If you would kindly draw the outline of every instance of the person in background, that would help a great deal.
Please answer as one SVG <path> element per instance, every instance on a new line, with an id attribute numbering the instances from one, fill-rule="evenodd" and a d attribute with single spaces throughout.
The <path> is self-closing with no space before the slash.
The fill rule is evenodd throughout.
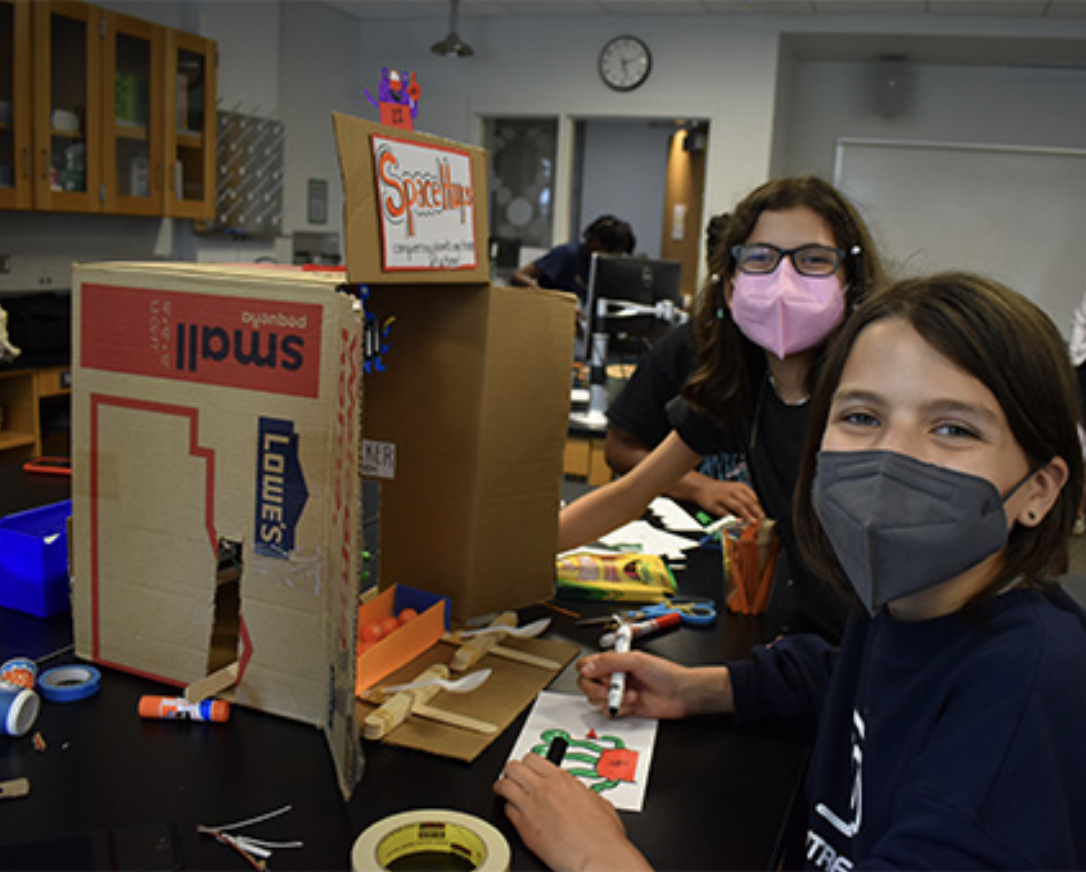
<path id="1" fill-rule="evenodd" d="M 769 607 L 769 624 L 778 631 L 813 628 L 832 639 L 839 639 L 846 613 L 838 598 L 808 572 L 797 556 L 791 528 L 793 495 L 801 447 L 807 428 L 808 402 L 828 342 L 855 306 L 882 283 L 882 265 L 866 225 L 853 205 L 829 183 L 813 175 L 768 181 L 748 195 L 731 213 L 710 271 L 720 277 L 720 284 L 697 296 L 692 318 L 697 361 L 679 399 L 669 410 L 673 430 L 652 452 L 625 475 L 578 498 L 560 511 L 558 552 L 581 546 L 641 515 L 653 499 L 669 490 L 707 455 L 740 452 L 746 459 L 760 512 L 776 521 L 783 547 L 779 552 Z"/>
<path id="2" fill-rule="evenodd" d="M 602 215 L 594 220 L 584 232 L 582 241 L 573 241 L 557 246 L 538 259 L 519 268 L 511 275 L 510 282 L 515 286 L 547 288 L 567 291 L 576 295 L 582 308 L 586 305 L 591 257 L 593 253 L 614 254 L 632 254 L 636 245 L 636 238 L 628 223 L 612 215 Z"/>
<path id="3" fill-rule="evenodd" d="M 674 718 L 729 711 L 743 724 L 776 717 L 806 721 L 815 732 L 806 790 L 808 869 L 961 869 L 1058 870 L 1086 867 L 1086 622 L 1086 614 L 1059 586 L 1085 471 L 1078 438 L 1076 382 L 1059 331 L 1034 303 L 997 283 L 969 274 L 952 273 L 905 281 L 873 297 L 849 320 L 829 355 L 812 407 L 797 496 L 797 536 L 808 561 L 847 593 L 857 607 L 840 650 L 813 636 L 787 636 L 723 666 L 684 667 L 642 652 L 596 654 L 578 661 L 579 685 L 590 701 L 606 705 L 609 675 L 622 670 L 628 678 L 619 716 Z M 648 869 L 611 804 L 560 768 L 533 754 L 509 762 L 494 788 L 528 847 L 553 869 Z"/>
<path id="4" fill-rule="evenodd" d="M 695 355 L 690 321 L 675 327 L 642 355 L 633 374 L 607 409 L 608 424 L 604 446 L 606 462 L 616 474 L 624 474 L 644 459 L 672 431 L 666 405 L 679 394 L 693 366 Z M 697 468 L 688 472 L 665 493 L 668 497 L 695 505 L 715 516 L 733 514 L 743 520 L 752 521 L 762 517 L 761 507 L 751 486 L 746 461 L 741 450 L 707 456 Z M 721 214 L 711 217 L 706 229 L 706 252 L 710 271 L 729 215 Z M 720 284 L 719 276 L 712 275 L 705 293 L 712 293 Z"/>

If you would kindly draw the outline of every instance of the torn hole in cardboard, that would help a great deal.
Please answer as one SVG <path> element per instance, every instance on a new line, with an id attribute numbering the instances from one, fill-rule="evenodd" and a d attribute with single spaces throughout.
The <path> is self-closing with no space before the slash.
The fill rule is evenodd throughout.
<path id="1" fill-rule="evenodd" d="M 242 541 L 220 538 L 218 544 L 218 558 L 214 605 L 214 617 L 208 661 L 208 675 L 213 674 L 237 661 L 239 656 L 240 631 L 241 590 L 244 573 Z"/>

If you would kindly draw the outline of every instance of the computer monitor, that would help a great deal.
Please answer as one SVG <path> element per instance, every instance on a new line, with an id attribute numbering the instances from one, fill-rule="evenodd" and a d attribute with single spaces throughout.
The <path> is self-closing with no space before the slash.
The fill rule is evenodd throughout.
<path id="1" fill-rule="evenodd" d="M 677 261 L 597 253 L 592 255 L 585 312 L 588 322 L 582 359 L 587 360 L 591 353 L 591 337 L 593 333 L 607 333 L 609 337 L 609 357 L 638 357 L 674 325 L 656 314 L 621 312 L 621 307 L 609 305 L 608 310 L 616 313 L 612 316 L 599 318 L 598 305 L 600 300 L 616 303 L 629 303 L 636 307 L 654 307 L 666 301 L 680 311 L 685 303 L 681 294 L 681 263 Z"/>

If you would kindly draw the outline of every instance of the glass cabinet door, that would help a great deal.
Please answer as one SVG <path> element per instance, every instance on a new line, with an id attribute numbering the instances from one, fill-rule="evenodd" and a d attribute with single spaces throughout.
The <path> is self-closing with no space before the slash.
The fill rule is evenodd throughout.
<path id="1" fill-rule="evenodd" d="M 214 217 L 216 193 L 215 159 L 217 137 L 216 74 L 215 42 L 194 35 L 167 28 L 166 45 L 167 65 L 166 102 L 166 213 L 173 216 L 209 220 Z"/>
<path id="2" fill-rule="evenodd" d="M 151 215 L 162 214 L 164 198 L 163 173 L 163 123 L 164 29 L 152 23 L 110 12 L 104 12 L 102 177 L 105 211 L 120 214 Z"/>
<path id="3" fill-rule="evenodd" d="M 30 40 L 31 14 L 29 0 L 0 0 L 0 208 L 13 209 L 24 209 L 31 207 L 33 192 L 31 181 L 31 89 Z"/>
<path id="4" fill-rule="evenodd" d="M 37 208 L 74 212 L 101 211 L 100 164 L 101 40 L 98 35 L 100 12 L 94 7 L 76 1 L 34 2 L 34 172 L 35 204 Z"/>

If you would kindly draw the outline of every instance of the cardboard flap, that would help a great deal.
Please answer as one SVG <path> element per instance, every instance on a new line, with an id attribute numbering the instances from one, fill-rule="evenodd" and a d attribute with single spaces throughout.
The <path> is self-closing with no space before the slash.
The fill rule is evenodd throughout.
<path id="1" fill-rule="evenodd" d="M 487 159 L 485 150 L 429 135 L 416 133 L 333 112 L 333 121 L 344 188 L 344 237 L 349 280 L 354 283 L 411 283 L 456 284 L 489 282 L 488 225 L 486 189 Z M 381 160 L 375 159 L 375 151 L 381 151 Z"/>

